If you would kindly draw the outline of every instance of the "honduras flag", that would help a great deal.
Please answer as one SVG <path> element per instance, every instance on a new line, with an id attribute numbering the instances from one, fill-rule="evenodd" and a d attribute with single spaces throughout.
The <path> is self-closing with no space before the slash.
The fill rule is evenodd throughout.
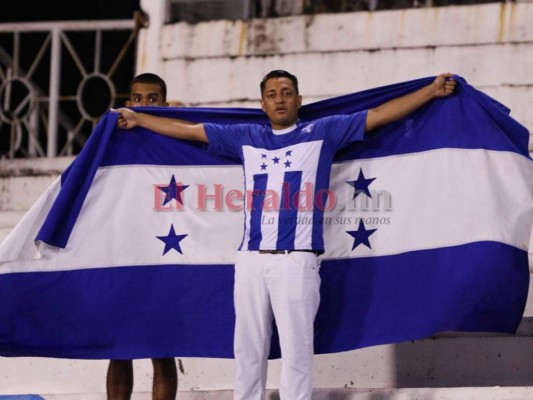
<path id="1" fill-rule="evenodd" d="M 233 357 L 233 266 L 235 251 L 242 239 L 245 192 L 240 162 L 209 154 L 202 143 L 175 140 L 140 129 L 125 131 L 116 128 L 116 114 L 110 112 L 103 117 L 80 154 L 56 182 L 51 185 L 0 246 L 0 356 L 34 356 L 85 359 L 119 359 L 159 357 Z M 365 140 L 339 151 L 332 172 L 328 203 L 323 218 L 326 252 L 321 257 L 322 298 L 316 321 L 315 353 L 330 353 L 421 338 L 445 331 L 514 333 L 523 315 L 529 284 L 528 247 L 533 217 L 533 166 L 527 150 L 528 131 L 511 117 L 507 108 L 459 78 L 455 95 L 433 101 L 406 118 L 370 132 Z M 329 115 L 364 110 L 427 85 L 434 76 L 317 102 L 301 108 L 303 122 Z M 264 115 L 259 109 L 147 108 L 145 112 L 199 122 L 268 124 Z M 279 345 L 274 334 L 271 358 L 279 357 Z"/>

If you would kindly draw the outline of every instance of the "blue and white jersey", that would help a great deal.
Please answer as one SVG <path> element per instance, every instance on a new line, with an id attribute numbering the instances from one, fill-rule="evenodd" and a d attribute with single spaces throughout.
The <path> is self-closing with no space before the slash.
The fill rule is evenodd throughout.
<path id="1" fill-rule="evenodd" d="M 349 144 L 363 139 L 367 111 L 352 114 L 331 116 L 304 123 L 299 122 L 294 126 L 283 131 L 273 132 L 270 126 L 254 124 L 223 125 L 219 124 L 204 124 L 209 143 L 208 151 L 242 160 L 244 170 L 245 188 L 245 227 L 243 240 L 238 250 L 307 250 L 324 251 L 323 232 L 323 214 L 327 204 L 330 173 L 334 155 L 341 148 Z"/>

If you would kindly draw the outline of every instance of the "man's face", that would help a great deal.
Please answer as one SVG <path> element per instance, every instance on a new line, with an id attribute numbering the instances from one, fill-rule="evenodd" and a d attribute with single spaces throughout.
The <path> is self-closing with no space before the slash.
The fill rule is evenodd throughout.
<path id="1" fill-rule="evenodd" d="M 128 99 L 125 103 L 126 106 L 131 107 L 144 107 L 151 106 L 155 107 L 160 106 L 168 106 L 168 103 L 164 101 L 162 95 L 161 91 L 161 87 L 157 84 L 152 84 L 140 83 L 138 82 L 132 85 L 131 92 Z"/>
<path id="2" fill-rule="evenodd" d="M 261 106 L 263 110 L 267 115 L 273 129 L 283 129 L 292 126 L 298 119 L 298 111 L 301 105 L 302 97 L 297 94 L 292 82 L 289 78 L 283 77 L 271 78 L 266 81 L 264 90 L 262 94 Z"/>

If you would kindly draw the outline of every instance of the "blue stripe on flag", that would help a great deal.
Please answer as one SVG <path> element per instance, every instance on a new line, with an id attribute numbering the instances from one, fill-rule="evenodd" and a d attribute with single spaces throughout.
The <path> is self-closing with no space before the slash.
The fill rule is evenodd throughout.
<path id="1" fill-rule="evenodd" d="M 90 359 L 168 357 L 209 357 L 232 358 L 234 320 L 233 297 L 233 281 L 234 269 L 232 265 L 163 265 L 155 266 L 121 267 L 71 271 L 6 274 L 0 278 L 0 356 L 33 356 Z M 321 304 L 316 318 L 315 353 L 331 353 L 380 344 L 393 343 L 425 337 L 443 331 L 479 331 L 513 333 L 521 320 L 529 285 L 529 274 L 526 251 L 496 242 L 479 242 L 454 247 L 416 251 L 398 255 L 380 257 L 323 261 L 321 268 Z M 274 336 L 271 358 L 279 357 L 279 342 Z"/>
<path id="2" fill-rule="evenodd" d="M 528 255 L 526 251 L 497 242 L 478 242 L 452 247 L 415 251 L 397 255 L 357 259 L 327 260 L 321 263 L 321 277 L 327 284 L 322 287 L 322 303 L 316 322 L 317 329 L 316 333 L 317 353 L 339 352 L 361 347 L 419 339 L 442 331 L 515 333 L 521 319 L 527 298 L 529 283 Z"/>

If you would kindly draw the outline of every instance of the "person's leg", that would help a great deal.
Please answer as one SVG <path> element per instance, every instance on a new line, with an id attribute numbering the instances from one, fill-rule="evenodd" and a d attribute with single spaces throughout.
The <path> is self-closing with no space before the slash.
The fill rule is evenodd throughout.
<path id="1" fill-rule="evenodd" d="M 129 400 L 133 389 L 133 366 L 131 360 L 110 360 L 108 368 L 106 380 L 107 398 L 109 400 Z"/>
<path id="2" fill-rule="evenodd" d="M 269 353 L 272 330 L 272 320 L 273 316 L 268 293 L 265 284 L 265 267 L 264 262 L 268 261 L 269 255 L 262 255 L 255 252 L 244 252 L 237 252 L 235 272 L 234 300 L 236 316 L 234 347 L 236 366 L 236 376 L 234 394 L 234 400 L 264 400 L 267 370 L 267 358 Z"/>
<path id="3" fill-rule="evenodd" d="M 175 400 L 177 395 L 178 379 L 175 358 L 160 358 L 158 359 L 152 359 L 153 368 L 154 370 L 152 400 Z"/>
<path id="4" fill-rule="evenodd" d="M 313 359 L 314 321 L 320 300 L 320 281 L 318 260 L 314 254 L 306 252 L 293 252 L 286 255 L 279 255 L 279 261 L 273 269 L 269 271 L 269 286 L 272 306 L 279 334 L 282 357 L 282 365 L 280 381 L 280 400 L 310 400 L 312 395 L 313 377 Z"/>

